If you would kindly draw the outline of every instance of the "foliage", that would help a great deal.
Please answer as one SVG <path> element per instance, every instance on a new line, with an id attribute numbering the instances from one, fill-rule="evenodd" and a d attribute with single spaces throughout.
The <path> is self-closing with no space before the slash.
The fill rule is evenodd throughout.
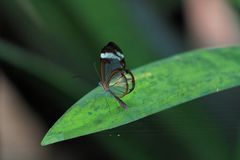
<path id="1" fill-rule="evenodd" d="M 133 71 L 136 77 L 136 88 L 133 93 L 123 98 L 123 100 L 131 107 L 127 110 L 122 109 L 115 100 L 104 94 L 102 88 L 98 87 L 89 93 L 72 106 L 56 123 L 47 134 L 42 143 L 44 145 L 92 133 L 99 131 L 113 128 L 139 119 L 152 114 L 191 100 L 200 97 L 229 88 L 240 85 L 240 65 L 238 62 L 240 58 L 239 47 L 231 47 L 233 48 L 211 49 L 199 50 L 183 54 L 177 55 L 167 59 L 161 60 L 139 68 Z"/>

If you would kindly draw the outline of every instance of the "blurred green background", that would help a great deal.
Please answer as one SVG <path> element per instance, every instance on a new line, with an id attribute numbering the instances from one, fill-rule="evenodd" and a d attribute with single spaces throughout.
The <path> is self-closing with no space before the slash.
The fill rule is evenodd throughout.
<path id="1" fill-rule="evenodd" d="M 150 160 L 154 159 L 181 160 L 240 160 L 240 88 L 235 88 L 189 102 L 173 109 L 167 110 L 127 125 L 106 131 L 70 140 L 44 147 L 40 147 L 40 142 L 46 132 L 61 115 L 76 101 L 98 85 L 98 76 L 94 69 L 93 64 L 99 65 L 99 50 L 110 41 L 114 41 L 121 47 L 125 54 L 128 67 L 132 69 L 145 64 L 185 51 L 197 48 L 223 46 L 239 44 L 240 40 L 240 29 L 239 24 L 240 4 L 239 0 L 203 0 L 199 1 L 195 0 L 170 1 L 144 0 L 107 0 L 103 1 L 91 0 L 61 0 L 57 1 L 51 0 L 0 0 L 0 7 L 0 115 L 1 119 L 0 138 L 0 158 L 4 160 L 49 159 L 67 159 L 71 160 L 82 159 L 125 159 Z M 77 74 L 79 78 L 74 78 Z"/>

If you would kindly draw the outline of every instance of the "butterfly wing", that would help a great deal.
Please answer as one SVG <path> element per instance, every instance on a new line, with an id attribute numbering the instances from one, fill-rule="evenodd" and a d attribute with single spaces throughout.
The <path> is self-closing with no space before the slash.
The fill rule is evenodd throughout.
<path id="1" fill-rule="evenodd" d="M 132 92 L 135 87 L 135 82 L 133 74 L 128 70 L 126 69 L 120 69 L 113 72 L 108 83 L 109 85 L 109 89 L 117 96 L 121 98 L 122 97 L 131 92 Z"/>
<path id="2" fill-rule="evenodd" d="M 121 50 L 115 43 L 111 42 L 110 41 L 102 50 L 100 56 L 100 64 L 101 62 L 100 72 L 101 76 L 100 77 L 100 82 L 104 89 L 109 91 L 122 107 L 127 108 L 129 107 L 119 98 L 121 98 L 132 91 L 133 90 L 135 86 L 135 82 L 133 74 L 127 69 L 126 68 L 125 60 Z"/>
<path id="3" fill-rule="evenodd" d="M 120 70 L 116 70 L 112 73 L 110 78 L 108 82 L 109 86 L 109 90 L 111 90 L 111 92 L 115 95 L 120 98 L 127 94 L 128 90 L 128 85 L 126 76 L 124 75 L 124 71 L 123 71 L 119 69 Z"/>
<path id="4" fill-rule="evenodd" d="M 100 56 L 100 61 L 101 65 L 100 69 L 101 77 L 100 76 L 101 80 L 102 83 L 107 82 L 110 78 L 113 71 L 116 70 L 123 68 L 125 68 L 125 60 L 121 50 L 115 43 L 111 42 L 109 42 L 102 50 Z"/>
<path id="5" fill-rule="evenodd" d="M 126 78 L 128 86 L 128 89 L 127 94 L 133 91 L 135 87 L 135 80 L 133 75 L 132 72 L 131 72 L 127 69 L 125 69 L 124 72 L 124 74 Z"/>

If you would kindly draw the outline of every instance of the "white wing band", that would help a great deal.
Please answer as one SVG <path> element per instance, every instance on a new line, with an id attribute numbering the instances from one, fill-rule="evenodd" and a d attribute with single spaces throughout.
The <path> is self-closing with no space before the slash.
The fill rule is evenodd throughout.
<path id="1" fill-rule="evenodd" d="M 101 53 L 100 57 L 103 59 L 118 59 L 120 62 L 124 57 L 124 56 L 118 52 L 117 53 L 118 56 L 117 56 L 113 53 L 107 52 L 105 53 Z"/>

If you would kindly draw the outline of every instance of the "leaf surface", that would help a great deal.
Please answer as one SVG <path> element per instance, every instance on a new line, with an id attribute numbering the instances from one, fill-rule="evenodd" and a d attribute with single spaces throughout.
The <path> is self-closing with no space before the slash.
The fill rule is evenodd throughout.
<path id="1" fill-rule="evenodd" d="M 240 85 L 240 47 L 232 47 L 228 48 L 223 48 L 198 50 L 176 55 L 166 59 L 160 60 L 133 70 L 136 81 L 136 87 L 134 91 L 121 99 L 128 104 L 129 108 L 126 110 L 120 107 L 116 100 L 112 97 L 100 87 L 98 87 L 87 94 L 78 101 L 60 118 L 48 132 L 44 138 L 41 144 L 45 145 L 93 133 L 123 125 L 158 112 L 209 94 Z"/>

